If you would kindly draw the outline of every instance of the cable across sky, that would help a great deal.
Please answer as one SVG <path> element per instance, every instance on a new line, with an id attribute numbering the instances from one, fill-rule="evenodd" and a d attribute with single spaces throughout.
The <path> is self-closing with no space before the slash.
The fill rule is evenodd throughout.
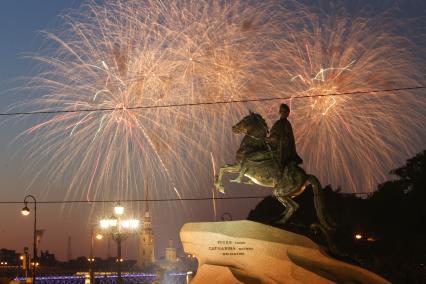
<path id="1" fill-rule="evenodd" d="M 111 200 L 63 200 L 41 201 L 37 201 L 37 204 L 62 204 L 83 203 L 90 203 L 88 204 L 97 203 L 120 203 L 143 202 L 169 202 L 192 201 L 200 201 L 223 200 L 228 200 L 251 199 L 263 199 L 272 195 L 265 195 L 263 196 L 247 196 L 225 197 L 211 197 L 189 198 L 176 198 L 154 199 L 133 199 Z M 0 204 L 22 204 L 22 201 L 0 201 Z M 347 195 L 364 195 L 373 194 L 370 192 L 360 192 L 356 193 L 341 193 Z"/>
<path id="2" fill-rule="evenodd" d="M 12 112 L 0 113 L 0 116 L 11 116 L 32 115 L 51 114 L 89 112 L 104 112 L 122 110 L 134 110 L 155 109 L 164 108 L 187 107 L 210 105 L 231 104 L 238 103 L 259 102 L 263 101 L 286 100 L 290 99 L 294 100 L 299 99 L 313 98 L 326 97 L 345 96 L 362 95 L 376 93 L 387 93 L 392 92 L 413 90 L 426 89 L 426 86 L 415 86 L 411 87 L 407 87 L 387 89 L 383 89 L 364 91 L 337 93 L 298 96 L 290 97 L 255 98 L 251 99 L 247 99 L 223 101 L 198 102 L 194 103 L 173 104 L 163 105 L 152 105 L 142 106 L 106 108 L 95 108 L 68 110 L 46 110 L 40 111 L 18 112 Z"/>

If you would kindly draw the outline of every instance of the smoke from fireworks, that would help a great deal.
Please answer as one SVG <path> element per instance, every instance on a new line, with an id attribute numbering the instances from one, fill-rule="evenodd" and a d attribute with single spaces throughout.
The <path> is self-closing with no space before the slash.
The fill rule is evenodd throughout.
<path id="1" fill-rule="evenodd" d="M 240 137 L 234 137 L 230 130 L 231 125 L 244 115 L 249 106 L 241 104 L 145 109 L 141 110 L 129 109 L 133 107 L 234 100 L 263 97 L 290 97 L 359 91 L 417 84 L 419 80 L 411 53 L 404 47 L 406 39 L 396 35 L 379 21 L 358 17 L 350 17 L 340 10 L 331 15 L 319 10 L 314 11 L 294 2 L 287 6 L 246 1 L 232 1 L 184 0 L 160 1 L 114 0 L 99 4 L 92 2 L 65 16 L 63 29 L 47 35 L 52 44 L 48 50 L 49 56 L 36 56 L 42 65 L 41 70 L 25 89 L 43 93 L 42 97 L 30 102 L 28 106 L 41 110 L 116 109 L 108 112 L 72 112 L 55 114 L 25 132 L 31 135 L 38 133 L 30 143 L 35 165 L 49 161 L 49 177 L 56 180 L 68 179 L 70 196 L 85 196 L 90 199 L 114 196 L 124 198 L 137 196 L 149 175 L 158 196 L 188 196 L 200 188 L 210 189 L 212 184 L 211 152 L 219 162 L 232 157 Z M 308 171 L 319 176 L 323 182 L 346 186 L 346 190 L 359 191 L 371 190 L 396 161 L 401 161 L 421 143 L 416 131 L 425 129 L 423 117 L 419 113 L 419 100 L 408 93 L 390 93 L 386 97 L 378 95 L 326 97 L 291 100 L 292 119 L 298 145 Z M 262 102 L 249 105 L 272 119 L 271 111 L 277 113 L 276 104 Z"/>

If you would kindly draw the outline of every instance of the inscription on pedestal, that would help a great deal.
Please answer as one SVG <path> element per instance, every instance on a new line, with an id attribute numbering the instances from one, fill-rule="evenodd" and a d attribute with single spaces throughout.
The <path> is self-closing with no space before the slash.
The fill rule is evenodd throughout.
<path id="1" fill-rule="evenodd" d="M 243 256 L 249 251 L 254 251 L 254 248 L 250 246 L 244 241 L 221 240 L 219 240 L 213 245 L 207 248 L 211 251 L 216 251 L 220 252 L 223 256 Z"/>

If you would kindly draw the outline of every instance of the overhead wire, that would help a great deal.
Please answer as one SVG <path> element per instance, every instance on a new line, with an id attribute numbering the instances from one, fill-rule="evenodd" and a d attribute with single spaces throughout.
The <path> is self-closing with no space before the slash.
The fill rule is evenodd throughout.
<path id="1" fill-rule="evenodd" d="M 360 91 L 336 93 L 297 96 L 285 97 L 256 98 L 249 99 L 231 100 L 218 101 L 200 102 L 176 104 L 158 105 L 134 106 L 113 107 L 109 108 L 95 108 L 59 110 L 24 111 L 18 112 L 6 112 L 0 113 L 0 116 L 11 116 L 34 115 L 49 114 L 68 113 L 91 112 L 101 112 L 123 110 L 133 110 L 156 109 L 164 108 L 187 107 L 210 105 L 212 105 L 242 103 L 256 102 L 280 100 L 287 100 L 291 99 L 293 100 L 309 98 L 344 96 L 363 95 L 377 93 L 385 93 L 403 91 L 413 90 L 426 89 L 426 86 L 411 86 L 413 87 L 408 87 L 385 89 L 381 89 L 364 91 Z"/>
<path id="2" fill-rule="evenodd" d="M 273 195 L 266 195 L 264 196 L 247 196 L 225 197 L 211 197 L 189 198 L 176 198 L 154 199 L 130 199 L 108 200 L 61 200 L 41 201 L 37 201 L 37 204 L 61 204 L 84 203 L 121 203 L 144 202 L 169 202 L 192 201 L 199 201 L 222 200 L 228 200 L 251 199 L 264 199 Z M 0 204 L 22 204 L 24 201 L 0 201 Z M 372 192 L 360 192 L 356 193 L 338 193 L 345 195 L 357 195 L 372 194 Z M 32 203 L 30 200 L 28 203 Z"/>

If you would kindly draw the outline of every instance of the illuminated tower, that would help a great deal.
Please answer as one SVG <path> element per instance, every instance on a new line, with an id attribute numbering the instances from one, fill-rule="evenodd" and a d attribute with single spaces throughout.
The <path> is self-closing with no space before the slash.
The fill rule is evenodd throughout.
<path id="1" fill-rule="evenodd" d="M 139 244 L 137 260 L 137 265 L 142 268 L 148 267 L 154 264 L 155 260 L 154 249 L 154 234 L 151 225 L 151 219 L 149 210 L 148 205 L 144 216 L 143 223 L 143 227 L 139 236 Z"/>

